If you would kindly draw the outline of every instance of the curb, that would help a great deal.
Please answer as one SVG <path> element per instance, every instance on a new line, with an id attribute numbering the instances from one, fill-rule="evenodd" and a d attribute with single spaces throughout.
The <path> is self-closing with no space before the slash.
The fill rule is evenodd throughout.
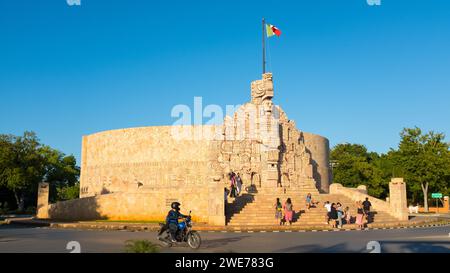
<path id="1" fill-rule="evenodd" d="M 445 221 L 447 222 L 424 223 L 413 223 L 410 225 L 399 226 L 379 225 L 381 226 L 368 227 L 362 230 L 353 227 L 337 229 L 318 227 L 303 228 L 279 229 L 275 229 L 271 227 L 254 228 L 250 227 L 244 228 L 231 228 L 200 226 L 194 227 L 198 232 L 218 233 L 283 233 L 306 232 L 346 232 L 350 231 L 389 230 L 402 229 L 425 228 L 446 226 L 450 226 L 450 221 Z M 36 227 L 59 229 L 95 230 L 114 231 L 112 230 L 127 231 L 159 231 L 159 225 L 153 224 L 149 224 L 145 225 L 141 224 L 109 224 L 87 223 L 54 223 L 36 220 L 23 220 L 7 219 L 4 224 L 12 224 Z"/>

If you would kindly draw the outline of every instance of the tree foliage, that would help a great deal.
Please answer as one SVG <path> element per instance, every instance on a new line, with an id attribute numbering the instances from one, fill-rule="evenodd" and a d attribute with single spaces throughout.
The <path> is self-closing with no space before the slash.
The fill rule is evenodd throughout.
<path id="1" fill-rule="evenodd" d="M 51 186 L 51 196 L 56 196 L 56 189 L 58 188 L 74 186 L 78 180 L 79 174 L 79 169 L 76 165 L 76 160 L 72 155 L 68 156 L 64 155 L 63 153 L 48 146 L 41 144 L 35 133 L 31 132 L 25 132 L 22 136 L 6 135 L 0 135 L 0 190 L 4 190 L 13 193 L 18 210 L 22 211 L 27 200 L 31 205 L 36 199 L 36 195 L 38 183 L 44 181 L 49 182 Z"/>
<path id="2" fill-rule="evenodd" d="M 444 141 L 445 137 L 442 133 L 429 132 L 425 134 L 418 128 L 405 128 L 400 134 L 401 139 L 397 149 L 392 149 L 386 154 L 379 154 L 372 152 L 368 152 L 366 148 L 362 145 L 356 144 L 340 144 L 335 146 L 331 152 L 331 159 L 333 163 L 333 171 L 334 181 L 350 187 L 355 187 L 359 185 L 366 185 L 370 194 L 376 197 L 385 198 L 388 193 L 388 183 L 392 177 L 404 177 L 407 184 L 408 198 L 415 203 L 422 199 L 425 206 L 427 205 L 428 194 L 430 190 L 434 192 L 441 192 L 445 195 L 450 194 L 449 190 L 450 180 L 450 158 L 449 143 Z"/>
<path id="3" fill-rule="evenodd" d="M 356 187 L 360 185 L 366 185 L 368 189 L 368 194 L 378 197 L 386 197 L 387 193 L 387 184 L 384 171 L 385 167 L 384 157 L 372 152 L 370 154 L 365 146 L 357 144 L 338 144 L 331 152 L 331 159 L 333 163 L 333 180 L 336 182 L 348 187 Z"/>

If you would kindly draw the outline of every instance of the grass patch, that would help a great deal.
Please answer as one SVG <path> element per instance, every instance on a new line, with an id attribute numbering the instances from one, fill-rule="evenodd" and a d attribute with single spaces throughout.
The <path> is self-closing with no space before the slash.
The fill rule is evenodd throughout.
<path id="1" fill-rule="evenodd" d="M 147 240 L 128 240 L 127 242 L 126 240 L 125 251 L 127 253 L 158 253 L 159 251 L 160 246 L 153 243 Z"/>

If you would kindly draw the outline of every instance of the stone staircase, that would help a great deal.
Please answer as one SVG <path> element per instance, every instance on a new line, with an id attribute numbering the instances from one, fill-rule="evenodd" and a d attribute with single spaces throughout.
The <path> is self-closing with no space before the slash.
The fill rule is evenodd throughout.
<path id="1" fill-rule="evenodd" d="M 348 206 L 354 219 L 357 210 L 355 202 L 342 195 L 320 194 L 317 189 L 308 187 L 300 190 L 294 190 L 287 188 L 265 189 L 263 188 L 254 193 L 244 193 L 236 198 L 229 198 L 227 206 L 227 210 L 226 221 L 228 226 L 268 226 L 279 225 L 279 221 L 275 218 L 275 212 L 274 205 L 278 197 L 283 204 L 287 198 L 291 198 L 294 209 L 294 217 L 292 225 L 295 226 L 316 227 L 327 226 L 325 220 L 326 210 L 323 206 L 325 201 L 330 201 L 330 203 L 335 203 L 340 202 L 344 208 Z M 377 223 L 391 223 L 398 222 L 398 220 L 386 212 L 379 212 L 373 211 L 372 222 Z M 307 210 L 305 200 L 307 193 L 311 193 L 314 201 L 320 202 L 316 207 Z M 346 226 L 355 226 L 354 223 Z"/>

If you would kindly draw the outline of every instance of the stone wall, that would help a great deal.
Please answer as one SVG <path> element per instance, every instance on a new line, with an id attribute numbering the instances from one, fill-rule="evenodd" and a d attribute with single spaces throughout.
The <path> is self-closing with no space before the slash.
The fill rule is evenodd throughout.
<path id="1" fill-rule="evenodd" d="M 225 225 L 223 194 L 223 187 L 218 183 L 211 183 L 209 187 L 162 188 L 137 190 L 130 192 L 112 193 L 66 201 L 49 205 L 48 210 L 48 217 L 52 219 L 61 220 L 97 220 L 101 219 L 116 220 L 147 221 L 164 221 L 165 218 L 172 202 L 177 201 L 182 204 L 182 212 L 188 214 L 191 209 L 194 221 L 209 223 L 212 225 Z"/>
<path id="2" fill-rule="evenodd" d="M 390 193 L 391 197 L 389 202 L 378 199 L 374 197 L 368 195 L 365 186 L 361 186 L 357 188 L 350 188 L 344 187 L 338 183 L 332 183 L 329 188 L 329 194 L 338 194 L 343 195 L 352 200 L 356 202 L 359 201 L 363 201 L 368 197 L 372 205 L 373 210 L 385 212 L 391 215 L 399 220 L 408 220 L 408 216 L 406 204 L 406 195 L 398 192 L 404 190 L 400 188 L 390 187 L 391 192 Z"/>
<path id="3" fill-rule="evenodd" d="M 128 192 L 141 187 L 169 187 L 173 188 L 188 187 L 201 187 L 207 185 L 213 175 L 210 164 L 213 160 L 217 160 L 218 141 L 201 138 L 195 139 L 194 135 L 197 129 L 212 130 L 214 126 L 186 126 L 182 127 L 166 126 L 158 127 L 144 127 L 107 131 L 83 137 L 82 150 L 82 159 L 80 191 L 80 197 L 85 197 L 108 193 Z M 185 136 L 180 137 L 177 129 L 187 129 Z"/>
<path id="4" fill-rule="evenodd" d="M 160 126 L 123 129 L 102 132 L 83 137 L 82 146 L 82 160 L 80 184 L 80 199 L 53 204 L 49 206 L 49 217 L 54 219 L 77 220 L 83 219 L 138 220 L 163 220 L 172 201 L 179 201 L 184 209 L 193 211 L 194 219 L 211 224 L 223 225 L 225 220 L 224 211 L 224 194 L 222 177 L 216 175 L 214 164 L 217 160 L 220 143 L 215 126 Z"/>

